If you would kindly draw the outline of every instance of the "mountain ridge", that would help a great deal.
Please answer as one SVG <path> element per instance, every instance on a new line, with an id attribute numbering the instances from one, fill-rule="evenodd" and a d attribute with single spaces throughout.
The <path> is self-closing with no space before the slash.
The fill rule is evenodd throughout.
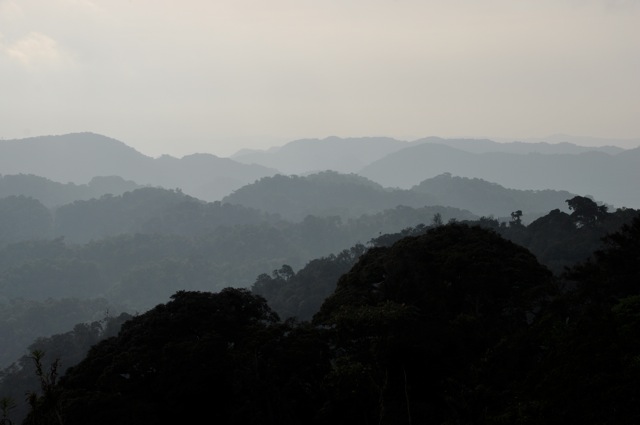
<path id="1" fill-rule="evenodd" d="M 83 184 L 95 177 L 116 175 L 141 185 L 161 186 L 170 189 L 179 188 L 189 195 L 208 201 L 214 201 L 236 189 L 261 177 L 276 174 L 276 170 L 257 165 L 242 164 L 229 158 L 221 158 L 211 154 L 195 154 L 176 159 L 167 155 L 155 159 L 141 153 L 120 141 L 93 133 L 73 133 L 59 136 L 42 136 L 24 139 L 0 140 L 0 173 L 5 174 L 31 174 L 43 177 L 57 182 Z"/>
<path id="2" fill-rule="evenodd" d="M 617 207 L 625 207 L 636 208 L 640 206 L 640 189 L 629 184 L 640 179 L 640 149 L 626 150 L 615 155 L 594 151 L 589 151 L 576 154 L 549 154 L 535 153 L 519 154 L 499 152 L 472 153 L 444 145 L 422 143 L 391 154 L 359 170 L 359 174 L 385 186 L 404 188 L 409 188 L 418 182 L 447 172 L 462 177 L 482 179 L 515 189 L 526 190 L 540 190 L 545 189 L 564 190 L 584 196 L 588 195 Z"/>
<path id="3" fill-rule="evenodd" d="M 48 136 L 0 141 L 0 173 L 5 174 L 32 174 L 60 182 L 82 184 L 98 176 L 119 176 L 143 186 L 158 186 L 170 189 L 179 188 L 189 195 L 207 201 L 216 201 L 262 178 L 277 175 L 307 175 L 330 170 L 342 173 L 358 174 L 384 186 L 408 189 L 424 180 L 445 173 L 468 178 L 478 178 L 514 189 L 525 190 L 547 189 L 564 190 L 584 196 L 588 195 L 614 206 L 640 207 L 640 190 L 628 184 L 640 180 L 640 148 L 618 150 L 614 148 L 578 146 L 567 142 L 558 144 L 513 142 L 499 143 L 489 139 L 445 139 L 433 136 L 408 142 L 386 137 L 364 137 L 342 138 L 333 136 L 322 139 L 301 139 L 264 151 L 246 151 L 233 157 L 220 157 L 207 153 L 195 153 L 178 158 L 167 155 L 151 158 L 115 139 L 92 133 L 72 133 L 66 135 Z"/>

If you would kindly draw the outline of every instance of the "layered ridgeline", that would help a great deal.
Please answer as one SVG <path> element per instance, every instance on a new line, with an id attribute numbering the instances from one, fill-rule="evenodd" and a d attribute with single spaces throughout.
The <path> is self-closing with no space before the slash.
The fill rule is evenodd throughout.
<path id="1" fill-rule="evenodd" d="M 328 137 L 323 139 L 303 139 L 290 142 L 280 147 L 274 147 L 265 151 L 257 150 L 241 150 L 230 157 L 235 160 L 247 164 L 253 163 L 277 169 L 285 175 L 296 174 L 315 173 L 319 171 L 331 170 L 343 173 L 355 173 L 363 167 L 411 144 L 391 138 L 379 137 L 346 138 L 334 137 Z"/>
<path id="2" fill-rule="evenodd" d="M 302 174 L 327 169 L 360 175 L 387 187 L 410 188 L 424 180 L 446 173 L 462 177 L 483 179 L 510 188 L 522 190 L 564 190 L 582 195 L 589 195 L 615 207 L 640 207 L 640 187 L 629 182 L 640 181 L 640 148 L 626 150 L 607 145 L 620 141 L 605 139 L 587 139 L 568 136 L 558 136 L 551 139 L 553 143 L 539 141 L 499 143 L 486 139 L 447 139 L 431 137 L 409 142 L 385 138 L 344 138 L 308 139 L 291 142 L 281 147 L 266 151 L 240 152 L 231 157 L 237 161 L 267 165 L 277 168 L 284 174 Z M 590 146 L 580 146 L 579 142 L 588 142 Z M 601 142 L 600 147 L 590 147 Z"/>
<path id="3" fill-rule="evenodd" d="M 542 264 L 559 274 L 567 267 L 584 260 L 601 246 L 601 238 L 628 223 L 639 213 L 635 209 L 609 211 L 587 198 L 577 197 L 570 200 L 571 213 L 557 209 L 525 226 L 516 213 L 508 223 L 485 217 L 465 216 L 461 210 L 432 207 L 417 208 L 401 207 L 343 222 L 340 218 L 307 216 L 302 222 L 268 221 L 253 223 L 220 225 L 215 229 L 210 227 L 217 213 L 229 223 L 240 218 L 251 219 L 253 211 L 229 204 L 211 205 L 194 203 L 189 200 L 175 211 L 190 211 L 189 215 L 179 214 L 153 220 L 168 227 L 155 227 L 152 233 L 127 233 L 95 240 L 85 244 L 69 243 L 65 238 L 34 240 L 8 244 L 0 249 L 0 313 L 7 319 L 1 321 L 2 340 L 20 343 L 16 346 L 5 343 L 0 361 L 12 361 L 30 339 L 64 330 L 64 325 L 73 326 L 68 321 L 81 316 L 90 321 L 104 316 L 105 312 L 144 311 L 181 289 L 214 291 L 227 286 L 240 287 L 253 286 L 284 317 L 309 318 L 332 291 L 338 276 L 345 273 L 366 247 L 388 245 L 404 236 L 418 234 L 451 220 L 483 226 L 529 249 Z M 187 217 L 196 217 L 210 208 L 210 219 L 190 221 Z M 62 309 L 66 312 L 48 321 L 45 316 Z M 137 192 L 120 199 L 125 205 Z M 78 214 L 75 221 L 81 222 L 88 217 Z M 175 227 L 175 218 L 187 228 Z M 180 194 L 169 191 L 169 200 Z"/>
<path id="4" fill-rule="evenodd" d="M 264 213 L 241 206 L 202 201 L 176 190 L 149 187 L 128 191 L 120 195 L 107 194 L 97 198 L 76 201 L 53 208 L 47 208 L 37 199 L 21 195 L 0 198 L 0 245 L 35 239 L 48 239 L 62 237 L 72 243 L 81 243 L 124 234 L 146 233 L 194 235 L 214 230 L 219 227 L 273 221 Z"/>
<path id="5" fill-rule="evenodd" d="M 309 215 L 329 216 L 334 215 L 352 219 L 368 213 L 373 213 L 394 208 L 400 205 L 409 207 L 446 206 L 427 194 L 386 188 L 372 181 L 354 174 L 342 174 L 331 170 L 305 176 L 289 176 L 279 175 L 262 178 L 254 183 L 243 187 L 223 198 L 223 202 L 246 206 L 282 216 L 287 219 L 298 221 Z"/>
<path id="6" fill-rule="evenodd" d="M 218 292 L 178 291 L 163 303 L 124 322 L 116 336 L 97 343 L 80 363 L 69 369 L 59 381 L 46 372 L 52 359 L 37 351 L 22 360 L 15 372 L 33 371 L 33 385 L 38 385 L 34 363 L 40 367 L 42 391 L 30 396 L 31 407 L 25 423 L 98 424 L 160 424 L 197 422 L 202 416 L 222 424 L 276 424 L 463 423 L 634 424 L 640 419 L 637 358 L 638 352 L 638 298 L 640 217 L 636 219 L 604 240 L 606 244 L 587 262 L 573 266 L 563 277 L 555 277 L 529 251 L 484 228 L 456 223 L 440 226 L 362 252 L 344 274 L 310 322 L 281 321 L 264 299 L 245 289 L 225 288 Z M 34 345 L 40 351 L 64 347 L 76 354 L 82 337 L 93 341 L 101 329 L 90 332 L 79 328 L 61 338 Z M 290 279 L 290 270 L 283 268 L 277 272 Z"/>
<path id="7" fill-rule="evenodd" d="M 11 348 L 5 346 L 6 361 L 10 361 L 29 339 L 63 330 L 59 326 L 72 324 L 57 319 L 78 317 L 72 310 L 88 320 L 94 320 L 106 311 L 144 311 L 180 289 L 215 291 L 225 286 L 250 287 L 259 275 L 263 293 L 283 315 L 309 316 L 331 291 L 337 273 L 343 273 L 360 249 L 343 253 L 360 244 L 367 246 L 387 239 L 381 235 L 452 221 L 478 221 L 533 251 L 543 263 L 557 271 L 584 258 L 598 246 L 599 237 L 617 228 L 634 214 L 634 210 L 611 211 L 590 221 L 588 226 L 557 208 L 526 226 L 517 213 L 506 222 L 477 216 L 467 211 L 450 207 L 429 206 L 419 207 L 401 206 L 344 220 L 339 216 L 308 215 L 299 221 L 292 221 L 245 206 L 219 202 L 208 203 L 176 191 L 157 188 L 141 188 L 121 195 L 76 202 L 51 210 L 32 198 L 14 196 L 0 200 L 0 235 L 4 238 L 0 248 L 0 304 L 8 317 L 5 341 L 21 341 L 21 345 Z M 36 311 L 57 311 L 56 301 L 71 298 L 93 302 L 93 307 L 77 302 L 65 303 L 66 314 L 51 320 L 43 319 Z M 32 334 L 46 328 L 16 325 L 38 316 L 38 323 L 49 326 L 44 334 Z M 288 271 L 302 270 L 309 261 L 314 264 L 291 280 Z M 286 290 L 276 289 L 281 279 L 287 283 Z M 341 175 L 327 173 L 334 180 L 341 181 Z M 322 271 L 324 263 L 330 269 Z"/>
<path id="8" fill-rule="evenodd" d="M 640 181 L 640 148 L 626 150 L 616 154 L 593 151 L 576 154 L 552 154 L 530 153 L 524 154 L 500 152 L 473 153 L 454 148 L 445 144 L 423 143 L 400 150 L 362 168 L 358 173 L 363 176 L 386 186 L 394 186 L 408 188 L 425 179 L 447 172 L 458 176 L 470 178 L 479 178 L 515 189 L 544 189 L 565 190 L 583 195 L 589 195 L 613 206 L 636 208 L 640 207 L 640 187 L 629 182 Z"/>
<path id="9" fill-rule="evenodd" d="M 399 205 L 412 207 L 435 206 L 451 207 L 469 211 L 478 216 L 492 216 L 508 220 L 512 212 L 520 210 L 523 214 L 521 218 L 524 222 L 529 222 L 554 209 L 567 210 L 566 200 L 577 196 L 567 191 L 551 190 L 536 191 L 508 189 L 497 184 L 478 179 L 456 177 L 446 173 L 423 181 L 409 189 L 388 188 L 356 174 L 342 174 L 332 170 L 304 176 L 279 176 L 265 177 L 254 183 L 245 186 L 225 197 L 222 201 L 260 210 L 297 221 L 308 215 L 337 215 L 350 218 L 395 207 Z"/>
<path id="10" fill-rule="evenodd" d="M 344 173 L 357 173 L 364 167 L 395 152 L 421 144 L 443 144 L 466 152 L 479 153 L 499 152 L 517 154 L 539 153 L 544 154 L 578 154 L 593 151 L 616 155 L 625 149 L 607 145 L 621 142 L 611 139 L 589 139 L 566 136 L 556 136 L 548 139 L 552 142 L 537 140 L 530 142 L 504 142 L 500 143 L 487 139 L 446 139 L 438 137 L 429 137 L 409 142 L 391 138 L 377 137 L 342 138 L 333 136 L 322 139 L 306 139 L 296 140 L 279 147 L 273 147 L 267 150 L 254 150 L 242 149 L 230 157 L 235 160 L 248 164 L 254 163 L 277 169 L 284 174 L 301 174 L 326 170 L 332 170 Z M 580 143 L 588 143 L 589 147 L 584 146 Z M 640 145 L 639 139 L 636 145 Z"/>
<path id="11" fill-rule="evenodd" d="M 397 231 L 401 228 L 431 221 L 434 215 L 439 213 L 444 221 L 470 219 L 478 216 L 467 210 L 425 203 L 425 197 L 405 191 L 398 191 L 399 197 L 383 189 L 375 189 L 372 193 L 362 189 L 360 184 L 346 187 L 339 182 L 343 176 L 333 176 L 336 184 L 322 185 L 321 193 L 309 189 L 308 194 L 323 202 L 304 204 L 305 198 L 294 200 L 296 190 L 292 191 L 289 182 L 305 181 L 309 178 L 285 177 L 274 177 L 275 185 L 267 192 L 253 191 L 254 185 L 247 186 L 246 191 L 257 198 L 250 196 L 236 202 L 219 201 L 207 202 L 185 194 L 181 191 L 150 187 L 141 188 L 115 196 L 109 194 L 86 200 L 80 200 L 53 208 L 48 208 L 36 199 L 22 195 L 0 198 L 0 246 L 15 242 L 63 237 L 67 242 L 82 243 L 125 234 L 167 234 L 187 236 L 201 236 L 222 228 L 242 225 L 275 226 L 281 229 L 294 225 L 331 222 L 336 226 L 352 228 L 344 237 L 354 238 L 348 244 L 364 236 L 365 241 L 381 232 Z M 262 201 L 265 193 L 281 204 L 279 208 L 271 208 Z M 353 195 L 352 207 L 347 207 L 349 195 Z M 403 198 L 423 201 L 404 202 Z"/>
<path id="12" fill-rule="evenodd" d="M 117 195 L 108 194 L 48 208 L 42 202 L 56 203 L 70 196 L 86 196 L 94 186 L 65 185 L 34 176 L 4 176 L 0 182 L 24 181 L 28 184 L 13 184 L 13 195 L 0 199 L 0 244 L 24 240 L 63 237 L 69 242 L 81 243 L 129 233 L 197 235 L 213 231 L 219 227 L 287 221 L 300 222 L 309 217 L 324 218 L 331 217 L 346 224 L 350 221 L 361 222 L 372 219 L 361 217 L 385 214 L 402 207 L 419 212 L 413 221 L 402 221 L 381 227 L 378 232 L 398 231 L 403 226 L 412 226 L 430 221 L 437 212 L 444 220 L 491 216 L 508 221 L 512 212 L 521 211 L 520 221 L 528 223 L 554 209 L 567 210 L 566 200 L 576 195 L 565 191 L 523 191 L 510 189 L 478 179 L 458 178 L 447 174 L 426 180 L 409 190 L 387 188 L 357 175 L 327 171 L 306 176 L 282 176 L 266 177 L 242 187 L 220 201 L 207 202 L 188 195 L 181 191 L 150 187 L 140 188 Z M 95 186 L 103 190 L 108 187 L 121 190 L 123 186 L 132 183 L 114 177 L 110 178 L 94 178 L 93 182 L 114 182 Z M 34 190 L 32 182 L 37 182 L 38 190 Z"/>
<path id="13" fill-rule="evenodd" d="M 77 133 L 57 136 L 46 136 L 15 140 L 0 140 L 0 173 L 4 175 L 19 174 L 31 174 L 63 183 L 85 184 L 98 176 L 117 176 L 141 185 L 159 186 L 171 189 L 179 188 L 189 195 L 205 200 L 214 201 L 236 189 L 261 177 L 275 174 L 276 170 L 257 165 L 243 164 L 228 158 L 222 158 L 209 154 L 194 154 L 178 158 L 165 155 L 158 158 L 151 158 L 115 139 L 92 133 Z"/>
<path id="14" fill-rule="evenodd" d="M 80 200 L 87 200 L 101 197 L 105 195 L 119 195 L 143 187 L 132 181 L 128 181 L 118 176 L 95 176 L 87 184 L 61 183 L 40 176 L 25 174 L 16 175 L 0 175 L 0 199 L 12 196 L 23 196 L 37 200 L 47 207 L 57 207 Z"/>
<path id="15" fill-rule="evenodd" d="M 85 184 L 98 176 L 119 176 L 140 185 L 160 186 L 171 189 L 179 188 L 189 195 L 208 201 L 220 200 L 234 191 L 263 177 L 277 175 L 302 175 L 329 170 L 363 176 L 385 187 L 410 188 L 425 180 L 447 173 L 461 177 L 482 179 L 509 188 L 521 190 L 564 190 L 584 196 L 588 195 L 615 207 L 640 207 L 640 187 L 629 183 L 640 180 L 640 148 L 625 150 L 605 145 L 615 140 L 587 140 L 590 144 L 601 142 L 601 147 L 588 147 L 566 142 L 583 140 L 560 135 L 550 143 L 540 142 L 532 143 L 520 142 L 500 143 L 485 139 L 445 139 L 432 137 L 409 142 L 380 137 L 308 139 L 294 141 L 267 151 L 241 151 L 229 158 L 222 158 L 209 154 L 194 154 L 179 158 L 168 156 L 151 158 L 114 139 L 90 133 L 64 135 L 0 141 L 0 174 L 32 174 L 63 183 Z"/>
<path id="16" fill-rule="evenodd" d="M 448 169 L 398 188 L 365 178 L 347 167 L 387 159 L 407 149 L 430 145 L 481 156 L 494 154 L 495 143 L 429 139 L 411 144 L 382 138 L 369 157 L 355 156 L 342 163 L 344 173 L 307 171 L 338 168 L 340 152 L 314 158 L 300 175 L 264 174 L 226 192 L 236 203 L 200 199 L 189 192 L 198 188 L 171 181 L 164 190 L 160 181 L 141 180 L 133 176 L 100 178 L 152 163 L 197 169 L 200 158 L 204 165 L 198 184 L 210 182 L 211 157 L 146 159 L 117 141 L 106 142 L 116 150 L 88 151 L 69 162 L 74 143 L 45 146 L 29 168 L 13 167 L 28 151 L 0 155 L 3 193 L 0 199 L 0 341 L 2 421 L 14 418 L 7 395 L 19 402 L 24 415 L 30 408 L 24 393 L 42 389 L 28 397 L 34 412 L 24 424 L 35 423 L 150 423 L 189 422 L 189 415 L 206 416 L 223 423 L 454 423 L 637 423 L 638 289 L 638 210 L 608 207 L 582 196 L 593 191 L 521 190 L 514 184 L 499 184 Z M 530 144 L 509 144 L 505 155 L 558 157 L 622 158 L 632 164 L 634 151 L 561 146 L 535 145 L 550 151 L 529 153 Z M 56 183 L 37 176 L 39 168 L 61 183 L 65 172 L 83 176 L 76 184 Z M 59 382 L 56 373 L 74 365 L 99 341 L 86 357 Z M 434 166 L 426 162 L 416 168 L 433 171 Z M 539 218 L 526 214 L 547 208 Z M 63 366 L 48 368 L 59 357 Z M 39 380 L 34 360 L 42 366 Z"/>

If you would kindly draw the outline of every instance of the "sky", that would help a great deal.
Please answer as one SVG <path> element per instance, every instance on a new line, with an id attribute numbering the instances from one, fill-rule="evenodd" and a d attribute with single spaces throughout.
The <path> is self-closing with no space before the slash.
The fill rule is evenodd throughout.
<path id="1" fill-rule="evenodd" d="M 116 138 L 145 154 L 182 156 L 200 151 L 226 157 L 243 148 L 264 149 L 302 138 L 385 136 L 409 141 L 428 136 L 455 137 L 535 138 L 555 134 L 626 139 L 640 138 L 640 0 L 173 0 L 0 0 L 0 138 L 9 139 L 89 131 Z"/>

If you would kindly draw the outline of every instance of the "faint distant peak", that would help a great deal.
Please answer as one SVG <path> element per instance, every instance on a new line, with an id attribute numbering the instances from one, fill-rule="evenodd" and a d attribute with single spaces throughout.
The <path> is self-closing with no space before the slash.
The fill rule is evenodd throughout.
<path id="1" fill-rule="evenodd" d="M 536 145 L 540 146 L 549 145 L 556 148 L 563 148 L 572 151 L 567 153 L 579 153 L 589 151 L 598 151 L 614 155 L 626 150 L 635 148 L 640 146 L 640 138 L 628 138 L 630 139 L 583 136 L 575 136 L 562 133 L 558 133 L 547 136 L 535 138 L 496 138 L 495 140 L 504 143 L 510 143 L 519 142 L 523 144 Z"/>
<path id="2" fill-rule="evenodd" d="M 76 151 L 84 151 L 88 150 L 97 151 L 126 151 L 131 154 L 147 157 L 132 147 L 119 140 L 103 135 L 90 132 L 79 132 L 60 135 L 44 135 L 18 139 L 4 140 L 0 141 L 0 145 L 11 146 L 18 148 L 23 148 L 32 147 L 45 150 L 52 149 L 60 150 L 61 149 L 70 149 Z"/>
<path id="3" fill-rule="evenodd" d="M 368 164 L 394 152 L 409 146 L 408 142 L 386 137 L 352 137 L 344 138 L 336 136 L 330 136 L 322 139 L 312 138 L 294 140 L 274 150 L 264 151 L 246 150 L 241 154 L 233 155 L 233 159 L 246 164 L 257 164 L 276 169 L 286 174 L 305 174 L 313 171 L 332 170 L 344 173 L 355 172 Z"/>
<path id="4" fill-rule="evenodd" d="M 229 158 L 222 158 L 217 156 L 217 155 L 209 153 L 195 153 L 187 155 L 186 155 L 182 157 L 182 159 L 189 160 L 202 160 L 219 159 L 223 159 L 227 160 Z"/>
<path id="5" fill-rule="evenodd" d="M 431 144 L 443 145 L 472 153 L 499 153 L 522 154 L 579 154 L 591 152 L 599 152 L 614 155 L 625 150 L 615 144 L 615 139 L 578 138 L 570 136 L 558 134 L 544 138 L 532 139 L 510 139 L 498 138 L 494 139 L 482 138 L 454 138 L 450 139 L 433 136 L 416 140 L 410 143 L 414 145 Z M 605 141 L 612 142 L 606 145 Z"/>
<path id="6" fill-rule="evenodd" d="M 452 138 L 450 139 L 434 136 L 418 139 L 411 142 L 412 146 L 427 144 L 436 145 L 441 145 L 460 150 L 473 153 L 494 152 L 501 151 L 502 146 L 498 143 L 490 139 L 458 138 Z"/>
<path id="7" fill-rule="evenodd" d="M 392 145 L 403 145 L 408 143 L 391 137 L 375 136 L 350 137 L 329 136 L 321 139 L 317 138 L 310 138 L 294 140 L 282 146 L 280 150 L 307 148 L 315 148 L 319 149 L 335 147 L 343 147 L 350 146 L 355 147 L 377 145 L 387 146 Z"/>
<path id="8" fill-rule="evenodd" d="M 231 155 L 230 154 L 230 158 L 234 158 L 244 156 L 246 155 L 257 154 L 265 152 L 265 150 L 257 149 L 252 149 L 244 148 L 239 150 Z"/>
<path id="9" fill-rule="evenodd" d="M 228 157 L 234 159 L 249 156 L 257 155 L 270 154 L 274 153 L 281 149 L 281 146 L 273 146 L 267 149 L 257 149 L 243 148 Z"/>

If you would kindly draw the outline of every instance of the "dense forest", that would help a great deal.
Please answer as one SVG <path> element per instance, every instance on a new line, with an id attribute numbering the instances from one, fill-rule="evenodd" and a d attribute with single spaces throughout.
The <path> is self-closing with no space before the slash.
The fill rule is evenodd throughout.
<path id="1" fill-rule="evenodd" d="M 182 288 L 143 313 L 110 315 L 107 304 L 98 305 L 104 315 L 92 321 L 78 321 L 71 331 L 32 341 L 24 355 L 0 374 L 5 420 L 25 418 L 23 423 L 186 423 L 205 415 L 224 423 L 635 423 L 640 417 L 637 405 L 638 307 L 640 216 L 636 210 L 622 209 L 613 212 L 585 197 L 567 199 L 571 213 L 555 210 L 528 225 L 521 224 L 521 211 L 514 211 L 508 223 L 489 218 L 444 221 L 436 212 L 428 223 L 376 236 L 366 243 L 309 261 L 297 272 L 287 263 L 259 275 L 249 287 L 189 288 L 187 283 L 198 281 L 173 264 L 157 271 L 141 270 L 150 285 L 143 292 L 155 292 L 163 280 L 181 279 Z M 43 258 L 72 249 L 59 239 L 27 248 L 12 244 L 14 259 L 3 256 L 7 265 L 17 258 L 39 250 Z M 50 297 L 39 303 L 69 314 L 88 304 L 74 299 L 54 302 Z M 145 250 L 136 245 L 114 262 Z M 185 250 L 170 239 L 166 241 L 176 252 Z M 30 309 L 13 301 L 14 311 Z M 147 248 L 164 246 L 156 238 Z M 73 249 L 88 250 L 96 242 Z M 103 246 L 99 258 L 108 258 Z"/>
<path id="2" fill-rule="evenodd" d="M 247 289 L 225 288 L 218 292 L 178 291 L 168 301 L 123 322 L 119 333 L 92 345 L 86 357 L 59 377 L 58 362 L 44 353 L 54 347 L 55 338 L 33 350 L 23 361 L 39 379 L 40 387 L 28 395 L 30 410 L 23 423 L 105 424 L 110 423 L 188 423 L 205 417 L 218 423 L 346 423 L 636 423 L 640 418 L 637 359 L 640 347 L 638 313 L 640 306 L 637 284 L 640 272 L 640 218 L 604 238 L 603 248 L 557 277 L 526 249 L 481 226 L 456 223 L 433 226 L 414 236 L 404 236 L 388 246 L 372 247 L 361 255 L 309 321 L 281 320 L 264 298 Z M 67 344 L 92 336 L 91 329 L 75 328 Z M 278 269 L 277 278 L 293 279 L 289 268 Z"/>
<path id="3" fill-rule="evenodd" d="M 612 205 L 564 190 L 522 190 L 447 172 L 417 181 L 405 188 L 388 187 L 350 171 L 345 162 L 345 173 L 330 170 L 286 175 L 271 169 L 213 201 L 193 196 L 198 183 L 204 192 L 207 176 L 183 189 L 114 177 L 92 177 L 88 183 L 59 182 L 32 174 L 0 175 L 0 424 L 143 424 L 202 422 L 201 418 L 225 424 L 405 424 L 428 423 L 455 424 L 632 424 L 640 422 L 638 379 L 640 375 L 640 210 Z M 204 170 L 219 160 L 205 156 L 150 159 L 131 151 L 129 162 L 149 175 L 170 168 L 186 179 L 189 167 Z M 244 153 L 243 160 L 286 165 L 293 157 L 310 164 L 299 147 L 320 145 L 309 139 L 272 154 Z M 383 160 L 405 150 L 390 139 L 380 139 L 366 161 Z M 127 147 L 99 139 L 104 153 L 114 158 L 127 152 Z M 490 141 L 476 143 L 474 149 L 494 149 Z M 317 150 L 319 159 L 333 161 L 330 153 Z M 601 151 L 597 155 L 621 155 L 630 153 Z M 455 148 L 471 145 L 461 139 Z M 357 139 L 353 148 L 369 142 Z"/>

